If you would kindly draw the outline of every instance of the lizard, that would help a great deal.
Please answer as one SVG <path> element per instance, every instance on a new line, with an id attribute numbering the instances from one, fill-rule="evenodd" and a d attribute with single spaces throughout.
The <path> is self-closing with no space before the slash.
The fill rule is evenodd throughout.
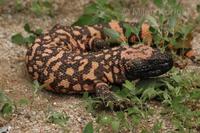
<path id="1" fill-rule="evenodd" d="M 107 99 L 113 99 L 113 93 L 110 89 L 110 85 L 116 84 L 118 85 L 122 84 L 126 80 L 132 80 L 157 76 L 164 74 L 173 67 L 173 61 L 171 55 L 165 52 L 164 53 L 159 50 L 143 44 L 131 46 L 117 46 L 111 47 L 108 42 L 109 37 L 103 32 L 104 27 L 109 28 L 117 32 L 120 36 L 117 41 L 121 42 L 125 41 L 132 45 L 138 41 L 137 36 L 133 33 L 128 37 L 125 36 L 126 29 L 122 26 L 125 22 L 112 21 L 106 24 L 102 24 L 79 26 L 65 26 L 57 24 L 50 31 L 39 37 L 35 41 L 28 50 L 26 56 L 26 63 L 27 69 L 33 80 L 38 80 L 40 84 L 45 84 L 46 89 L 53 92 L 69 94 L 74 93 L 81 93 L 85 92 L 94 93 L 98 96 Z M 152 41 L 148 24 L 144 24 L 141 26 L 140 37 L 141 41 L 146 39 L 150 44 Z M 134 26 L 131 22 L 130 26 Z"/>

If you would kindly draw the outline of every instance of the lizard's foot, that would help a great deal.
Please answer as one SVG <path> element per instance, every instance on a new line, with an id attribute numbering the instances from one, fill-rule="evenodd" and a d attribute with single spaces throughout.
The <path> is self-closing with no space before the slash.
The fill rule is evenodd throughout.
<path id="1" fill-rule="evenodd" d="M 129 107 L 132 107 L 133 106 L 133 102 L 132 104 L 131 101 L 127 99 L 123 99 L 116 95 L 114 92 L 110 91 L 110 90 L 109 86 L 105 83 L 98 83 L 96 86 L 96 93 L 97 97 L 101 99 L 102 100 L 104 105 L 107 107 L 109 107 L 113 109 L 125 109 Z"/>

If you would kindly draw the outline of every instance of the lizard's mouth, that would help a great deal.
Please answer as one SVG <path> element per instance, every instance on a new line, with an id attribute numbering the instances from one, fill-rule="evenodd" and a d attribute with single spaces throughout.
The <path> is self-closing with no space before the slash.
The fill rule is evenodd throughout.
<path id="1" fill-rule="evenodd" d="M 158 76 L 163 74 L 170 70 L 173 66 L 173 61 L 171 55 L 170 55 L 166 53 L 162 53 L 158 51 L 155 51 L 151 58 L 145 60 L 141 59 L 135 60 L 133 61 L 131 67 L 130 66 L 128 70 L 126 70 L 126 76 L 127 78 L 132 80 L 141 78 L 145 78 Z"/>

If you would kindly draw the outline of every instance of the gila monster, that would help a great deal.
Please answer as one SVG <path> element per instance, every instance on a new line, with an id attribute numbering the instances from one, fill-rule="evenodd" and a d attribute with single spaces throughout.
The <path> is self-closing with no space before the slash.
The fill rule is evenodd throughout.
<path id="1" fill-rule="evenodd" d="M 45 84 L 47 90 L 59 93 L 80 93 L 84 92 L 95 93 L 99 96 L 105 97 L 114 94 L 108 89 L 110 89 L 109 85 L 116 84 L 120 85 L 126 80 L 131 80 L 149 77 L 159 76 L 159 75 L 163 74 L 172 68 L 173 64 L 172 58 L 168 53 L 163 53 L 156 49 L 154 49 L 147 45 L 121 46 L 117 46 L 111 47 L 108 42 L 109 37 L 104 32 L 104 27 L 109 28 L 119 33 L 120 36 L 118 40 L 120 43 L 125 41 L 131 44 L 137 42 L 137 38 L 135 34 L 132 33 L 128 39 L 125 35 L 126 30 L 123 25 L 125 22 L 112 21 L 106 24 L 99 24 L 88 26 L 68 26 L 56 25 L 47 33 L 37 38 L 31 47 L 27 50 L 26 61 L 27 69 L 29 73 L 34 80 L 38 80 L 41 84 Z M 140 39 L 151 41 L 151 36 L 149 31 L 149 27 L 146 23 L 141 26 Z M 131 27 L 135 24 L 130 23 Z"/>

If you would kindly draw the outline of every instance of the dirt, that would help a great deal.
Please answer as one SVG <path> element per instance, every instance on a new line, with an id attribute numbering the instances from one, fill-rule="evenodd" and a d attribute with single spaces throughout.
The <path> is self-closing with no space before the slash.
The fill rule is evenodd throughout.
<path id="1" fill-rule="evenodd" d="M 26 51 L 26 47 L 16 45 L 11 42 L 11 36 L 16 33 L 20 32 L 24 34 L 23 26 L 27 21 L 33 28 L 39 27 L 46 31 L 50 28 L 57 23 L 61 23 L 66 25 L 70 25 L 82 12 L 83 6 L 89 2 L 87 0 L 79 2 L 79 0 L 74 0 L 72 1 L 57 1 L 57 6 L 65 6 L 64 9 L 57 11 L 62 13 L 53 18 L 46 16 L 39 18 L 35 17 L 33 14 L 21 13 L 12 13 L 4 11 L 0 17 L 0 82 L 0 87 L 9 97 L 15 101 L 17 101 L 23 98 L 30 99 L 31 103 L 30 105 L 22 107 L 18 107 L 16 112 L 14 112 L 11 120 L 3 124 L 11 127 L 10 132 L 14 133 L 27 132 L 62 132 L 70 130 L 70 132 L 76 133 L 77 132 L 81 132 L 85 124 L 95 119 L 86 111 L 81 99 L 71 96 L 60 96 L 44 91 L 40 91 L 33 99 L 33 90 L 32 83 L 28 76 L 25 68 L 24 57 Z M 63 128 L 57 125 L 53 124 L 47 122 L 47 118 L 50 111 L 64 112 L 70 117 L 67 126 Z"/>
<path id="2" fill-rule="evenodd" d="M 78 133 L 82 132 L 83 127 L 90 121 L 95 121 L 95 118 L 91 114 L 87 112 L 84 106 L 83 101 L 80 96 L 58 95 L 50 93 L 46 91 L 41 90 L 34 97 L 33 89 L 33 85 L 27 74 L 25 65 L 24 61 L 24 57 L 26 52 L 26 47 L 16 45 L 11 42 L 11 36 L 16 33 L 20 32 L 24 34 L 23 26 L 26 22 L 30 23 L 32 28 L 42 28 L 45 32 L 57 23 L 68 25 L 72 24 L 78 17 L 82 12 L 84 7 L 90 0 L 66 0 L 55 0 L 55 6 L 57 13 L 55 17 L 53 18 L 46 16 L 38 18 L 28 12 L 14 12 L 10 6 L 3 7 L 0 10 L 0 77 L 0 89 L 4 91 L 8 96 L 16 102 L 23 98 L 29 99 L 30 103 L 26 106 L 18 106 L 12 117 L 9 121 L 4 121 L 0 119 L 0 125 L 9 126 L 11 133 L 19 133 L 24 132 L 31 133 L 56 132 L 60 133 L 65 132 Z M 58 125 L 47 122 L 48 115 L 50 111 L 55 111 L 62 112 L 66 113 L 69 118 L 66 126 L 62 127 Z M 199 3 L 199 0 L 194 0 L 193 2 L 184 0 L 183 2 L 191 13 L 192 13 L 195 3 Z M 193 41 L 194 48 L 200 48 L 200 34 L 197 32 Z M 152 116 L 147 124 L 153 123 L 159 118 L 157 115 L 156 119 Z"/>

